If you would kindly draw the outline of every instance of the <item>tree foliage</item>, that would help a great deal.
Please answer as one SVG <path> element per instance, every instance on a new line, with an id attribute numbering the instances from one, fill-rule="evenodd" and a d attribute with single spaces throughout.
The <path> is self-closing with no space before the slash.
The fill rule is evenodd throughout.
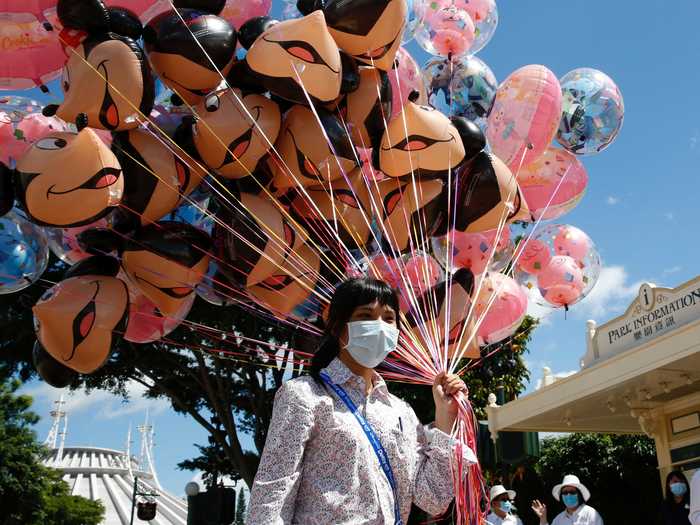
<path id="1" fill-rule="evenodd" d="M 41 524 L 64 525 L 96 525 L 102 521 L 104 509 L 101 503 L 70 495 L 69 487 L 61 478 L 60 472 L 44 466 L 40 461 L 46 450 L 38 443 L 32 427 L 39 419 L 37 415 L 30 411 L 32 401 L 30 396 L 16 394 L 21 383 L 16 379 L 11 379 L 6 368 L 0 367 L 0 523 L 4 525 L 37 525 Z"/>
<path id="2" fill-rule="evenodd" d="M 571 434 L 564 437 L 543 440 L 540 457 L 535 467 L 548 489 L 561 482 L 565 473 L 576 474 L 592 493 L 590 504 L 599 511 L 605 522 L 623 525 L 636 525 L 649 523 L 657 513 L 661 500 L 661 494 L 654 440 L 645 436 L 593 434 Z M 548 510 L 550 522 L 561 509 L 561 505 L 549 499 Z M 620 504 L 623 499 L 634 505 Z"/>
<path id="3" fill-rule="evenodd" d="M 242 487 L 238 492 L 235 517 L 234 525 L 245 525 L 245 521 L 247 512 L 247 504 L 245 496 L 245 492 Z"/>

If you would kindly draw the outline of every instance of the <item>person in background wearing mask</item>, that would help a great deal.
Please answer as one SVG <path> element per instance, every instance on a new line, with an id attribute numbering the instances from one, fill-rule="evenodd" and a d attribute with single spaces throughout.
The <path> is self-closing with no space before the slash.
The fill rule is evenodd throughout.
<path id="1" fill-rule="evenodd" d="M 506 490 L 503 485 L 495 485 L 490 490 L 490 498 L 491 512 L 486 518 L 488 525 L 522 525 L 521 521 L 518 517 L 511 514 L 512 508 L 512 501 L 516 496 L 516 492 L 512 490 Z"/>
<path id="2" fill-rule="evenodd" d="M 690 489 L 690 505 L 689 518 L 692 525 L 700 525 L 700 470 L 697 470 L 691 478 Z"/>
<path id="3" fill-rule="evenodd" d="M 247 525 L 315 524 L 352 525 L 406 524 L 413 503 L 430 514 L 439 515 L 446 511 L 454 496 L 451 462 L 455 449 L 450 434 L 457 415 L 457 403 L 454 396 L 466 392 L 466 386 L 457 375 L 438 374 L 432 387 L 436 418 L 434 425 L 424 428 L 408 404 L 389 393 L 386 383 L 374 369 L 396 348 L 399 335 L 399 300 L 396 291 L 384 282 L 368 278 L 350 279 L 338 286 L 331 300 L 324 337 L 312 360 L 309 375 L 287 381 L 277 392 L 266 442 L 250 496 Z M 464 456 L 465 464 L 475 463 L 478 459 L 468 448 Z"/>
<path id="4" fill-rule="evenodd" d="M 659 523 L 663 525 L 690 525 L 689 517 L 690 501 L 687 477 L 680 471 L 672 471 L 667 475 L 665 487 L 665 498 L 661 508 L 661 515 Z"/>
<path id="5" fill-rule="evenodd" d="M 553 497 L 564 504 L 565 508 L 553 521 L 551 525 L 603 525 L 603 520 L 596 510 L 584 503 L 590 498 L 590 491 L 580 482 L 578 477 L 574 475 L 565 475 L 562 483 L 555 486 L 552 491 Z M 548 525 L 546 506 L 537 500 L 533 500 L 532 509 L 539 518 L 541 525 Z"/>

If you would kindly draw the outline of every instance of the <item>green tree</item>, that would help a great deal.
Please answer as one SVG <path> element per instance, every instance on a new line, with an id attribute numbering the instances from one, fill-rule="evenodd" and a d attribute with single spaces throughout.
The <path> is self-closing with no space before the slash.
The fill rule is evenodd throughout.
<path id="1" fill-rule="evenodd" d="M 620 525 L 636 525 L 650 523 L 657 514 L 662 497 L 661 492 L 654 441 L 646 436 L 591 434 L 572 434 L 543 441 L 540 457 L 535 467 L 542 478 L 548 491 L 568 473 L 577 475 L 592 492 L 590 504 L 599 511 L 605 522 Z M 561 504 L 549 498 L 548 511 L 550 522 L 562 508 Z"/>
<path id="2" fill-rule="evenodd" d="M 247 512 L 247 504 L 245 496 L 245 489 L 241 488 L 238 493 L 237 500 L 235 518 L 234 525 L 245 525 L 245 520 Z"/>
<path id="3" fill-rule="evenodd" d="M 94 502 L 78 496 L 70 496 L 68 485 L 63 481 L 59 472 L 44 466 L 40 461 L 46 451 L 37 441 L 32 427 L 39 419 L 37 415 L 30 411 L 32 401 L 30 396 L 18 395 L 17 391 L 21 384 L 19 380 L 10 378 L 8 370 L 0 365 L 0 508 L 2 512 L 0 523 L 4 525 L 26 525 L 41 524 L 64 525 L 96 525 L 103 519 L 104 509 L 100 502 Z"/>

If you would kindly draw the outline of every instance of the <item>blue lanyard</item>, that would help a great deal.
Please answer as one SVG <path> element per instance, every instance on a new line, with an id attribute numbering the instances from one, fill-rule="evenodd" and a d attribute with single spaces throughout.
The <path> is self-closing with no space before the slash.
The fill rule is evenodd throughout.
<path id="1" fill-rule="evenodd" d="M 393 492 L 394 498 L 395 525 L 403 525 L 400 513 L 397 488 L 396 483 L 387 453 L 372 428 L 366 420 L 360 413 L 359 409 L 350 398 L 344 389 L 333 382 L 327 374 L 322 372 L 320 376 L 323 381 L 327 385 L 335 392 L 353 414 L 365 433 L 379 461 L 380 465 L 386 476 Z"/>

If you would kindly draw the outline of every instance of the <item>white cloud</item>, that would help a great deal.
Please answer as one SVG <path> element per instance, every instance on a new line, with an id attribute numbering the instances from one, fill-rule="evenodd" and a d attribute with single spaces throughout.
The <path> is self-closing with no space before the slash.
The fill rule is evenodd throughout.
<path id="1" fill-rule="evenodd" d="M 693 150 L 697 148 L 698 144 L 700 141 L 700 131 L 696 130 L 695 130 L 689 140 L 689 145 L 691 150 Z"/>
<path id="2" fill-rule="evenodd" d="M 45 382 L 27 389 L 23 392 L 37 399 L 42 399 L 49 403 L 56 401 L 63 392 L 66 403 L 65 409 L 70 415 L 90 411 L 91 416 L 97 419 L 108 420 L 135 414 L 143 414 L 148 409 L 149 413 L 154 415 L 170 409 L 170 403 L 165 399 L 159 399 L 155 400 L 144 397 L 145 387 L 137 382 L 131 381 L 127 385 L 128 400 L 102 390 L 93 390 L 89 394 L 82 390 L 71 392 L 66 390 L 53 388 Z"/>
<path id="3" fill-rule="evenodd" d="M 664 269 L 663 272 L 665 274 L 672 274 L 680 272 L 683 268 L 682 266 L 677 265 L 670 268 Z"/>
<path id="4" fill-rule="evenodd" d="M 664 216 L 667 220 L 672 221 L 674 220 L 674 216 L 673 212 L 666 212 L 664 215 Z"/>
<path id="5" fill-rule="evenodd" d="M 602 268 L 598 281 L 588 296 L 572 308 L 575 315 L 581 317 L 606 320 L 613 314 L 618 314 L 628 306 L 632 299 L 637 294 L 642 281 L 629 283 L 629 277 L 623 266 L 607 266 Z"/>
<path id="6" fill-rule="evenodd" d="M 555 380 L 562 379 L 570 376 L 578 372 L 576 370 L 571 370 L 569 371 L 559 372 L 551 374 Z M 539 377 L 535 385 L 535 390 L 539 390 L 541 388 L 543 381 L 543 377 Z"/>
<path id="7" fill-rule="evenodd" d="M 609 205 L 615 205 L 619 203 L 620 201 L 620 199 L 619 198 L 615 196 L 609 195 L 606 200 L 606 203 Z"/>

